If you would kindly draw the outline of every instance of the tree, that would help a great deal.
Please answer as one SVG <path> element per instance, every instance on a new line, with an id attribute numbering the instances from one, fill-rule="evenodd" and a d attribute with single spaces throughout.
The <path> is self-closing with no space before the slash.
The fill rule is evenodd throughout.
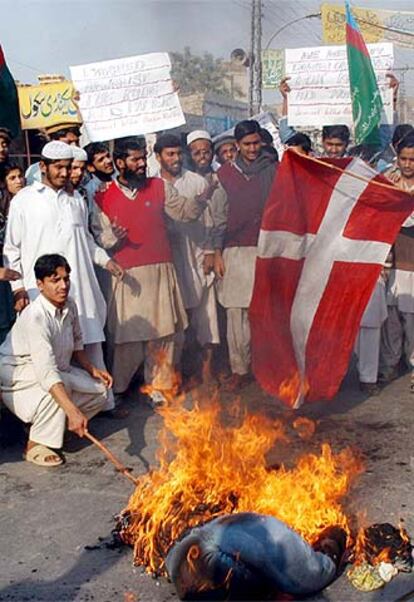
<path id="1" fill-rule="evenodd" d="M 226 72 L 222 59 L 215 59 L 212 54 L 206 52 L 201 56 L 193 55 L 189 47 L 185 47 L 183 53 L 175 52 L 170 53 L 172 64 L 172 77 L 179 87 L 180 93 L 184 94 L 212 92 L 215 93 L 226 93 L 226 86 L 225 84 Z"/>

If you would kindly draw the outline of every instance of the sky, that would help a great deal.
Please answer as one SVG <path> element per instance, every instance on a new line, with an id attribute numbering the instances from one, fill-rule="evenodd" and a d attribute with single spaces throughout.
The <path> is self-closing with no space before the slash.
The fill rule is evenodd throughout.
<path id="1" fill-rule="evenodd" d="M 26 83 L 35 83 L 38 73 L 61 73 L 69 77 L 68 66 L 155 51 L 179 51 L 189 45 L 194 53 L 210 52 L 215 56 L 227 59 L 234 48 L 249 48 L 250 22 L 250 0 L 0 0 L 0 40 L 10 69 L 16 79 Z M 320 10 L 320 3 L 316 0 L 264 0 L 263 47 L 273 33 L 292 20 Z M 275 38 L 272 47 L 297 47 L 322 45 L 320 19 L 310 19 L 289 26 Z M 362 0 L 355 5 L 370 8 L 383 8 L 395 10 L 414 10 L 414 0 Z M 413 50 L 396 50 L 396 66 L 414 65 L 414 37 Z M 406 74 L 407 93 L 414 96 L 414 68 Z M 330 0 L 331 3 L 343 4 L 342 0 Z"/>

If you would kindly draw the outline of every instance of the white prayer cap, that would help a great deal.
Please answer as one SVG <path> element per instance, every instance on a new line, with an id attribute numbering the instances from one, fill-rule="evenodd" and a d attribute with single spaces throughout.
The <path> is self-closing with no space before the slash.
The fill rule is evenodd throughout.
<path id="1" fill-rule="evenodd" d="M 85 150 L 84 149 L 74 145 L 72 145 L 71 148 L 73 155 L 73 159 L 77 161 L 86 162 L 87 160 L 87 154 Z"/>
<path id="2" fill-rule="evenodd" d="M 208 131 L 202 130 L 196 130 L 187 135 L 187 145 L 189 145 L 196 140 L 203 139 L 212 142 L 212 139 Z"/>
<path id="3" fill-rule="evenodd" d="M 64 160 L 73 159 L 74 155 L 71 146 L 61 141 L 52 141 L 47 143 L 46 143 L 41 152 L 41 156 L 47 159 L 56 160 Z"/>

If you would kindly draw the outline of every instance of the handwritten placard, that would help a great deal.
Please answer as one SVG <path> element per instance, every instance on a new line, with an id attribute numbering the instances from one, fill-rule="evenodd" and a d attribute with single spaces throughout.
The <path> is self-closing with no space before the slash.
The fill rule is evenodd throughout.
<path id="1" fill-rule="evenodd" d="M 319 127 L 326 125 L 345 124 L 349 126 L 353 125 L 346 46 L 325 46 L 317 47 L 286 50 L 286 75 L 290 77 L 289 84 L 291 88 L 288 104 L 288 124 L 294 126 L 314 126 Z M 389 43 L 367 45 L 377 79 L 384 106 L 382 122 L 393 123 L 393 105 L 392 94 L 386 74 L 393 68 L 393 45 Z"/>
<path id="2" fill-rule="evenodd" d="M 71 74 L 76 88 L 80 94 L 79 106 L 87 133 L 91 141 L 107 140 L 132 135 L 141 135 L 175 127 L 182 125 L 185 121 L 178 97 L 174 90 L 170 74 L 171 65 L 168 53 L 151 53 L 148 54 L 70 67 Z"/>
<path id="3" fill-rule="evenodd" d="M 51 84 L 45 84 L 34 86 L 18 86 L 18 95 L 19 101 L 21 126 L 23 130 L 32 129 L 40 129 L 62 123 L 68 123 L 79 124 L 81 121 L 77 106 L 73 99 L 75 92 L 72 82 L 67 81 Z"/>

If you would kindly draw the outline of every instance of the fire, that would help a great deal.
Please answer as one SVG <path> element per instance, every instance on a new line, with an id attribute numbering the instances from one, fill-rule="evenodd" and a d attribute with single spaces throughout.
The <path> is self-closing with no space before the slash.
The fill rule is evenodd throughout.
<path id="1" fill-rule="evenodd" d="M 302 377 L 298 371 L 292 377 L 285 380 L 280 385 L 278 393 L 278 397 L 290 406 L 294 408 L 300 406 L 303 400 L 309 391 L 309 384 L 306 378 Z"/>
<path id="2" fill-rule="evenodd" d="M 137 487 L 122 515 L 120 534 L 124 542 L 133 546 L 135 563 L 145 566 L 148 572 L 164 574 L 164 557 L 172 545 L 186 530 L 222 514 L 250 511 L 274 516 L 287 523 L 312 544 L 322 529 L 330 525 L 340 525 L 350 532 L 348 520 L 342 504 L 355 476 L 362 471 L 361 460 L 348 448 L 336 454 L 326 442 L 319 453 L 303 455 L 292 469 L 282 464 L 275 470 L 267 467 L 266 454 L 277 445 L 282 446 L 289 443 L 283 423 L 262 416 L 242 412 L 236 417 L 225 412 L 217 397 L 186 407 L 187 401 L 171 394 L 167 396 L 167 403 L 157 410 L 165 422 L 159 436 L 158 468 L 139 478 Z"/>
<path id="3" fill-rule="evenodd" d="M 382 524 L 375 524 L 370 527 L 361 527 L 358 532 L 353 553 L 353 561 L 356 565 L 366 562 L 374 566 L 383 563 L 393 563 L 399 558 L 409 557 L 411 548 L 410 538 L 404 527 L 400 524 L 398 529 L 387 523 Z"/>

